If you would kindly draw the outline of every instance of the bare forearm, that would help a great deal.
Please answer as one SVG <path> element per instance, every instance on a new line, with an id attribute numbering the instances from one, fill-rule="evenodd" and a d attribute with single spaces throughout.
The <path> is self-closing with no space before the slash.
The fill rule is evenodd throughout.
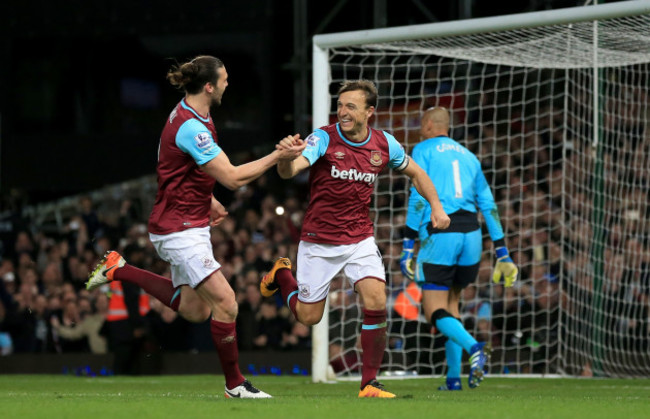
<path id="1" fill-rule="evenodd" d="M 246 163 L 239 166 L 235 167 L 235 172 L 232 181 L 236 185 L 233 189 L 238 188 L 247 184 L 261 176 L 265 172 L 276 164 L 279 159 L 278 153 L 274 151 L 270 154 L 252 162 Z"/>
<path id="2" fill-rule="evenodd" d="M 277 165 L 277 171 L 279 175 L 282 179 L 289 179 L 295 176 L 294 167 L 294 161 L 280 161 Z"/>
<path id="3" fill-rule="evenodd" d="M 221 153 L 201 167 L 204 171 L 226 187 L 233 190 L 247 184 L 256 179 L 278 162 L 292 160 L 298 158 L 307 145 L 299 138 L 299 134 L 294 135 L 285 137 L 280 144 L 276 145 L 276 150 L 258 160 L 237 166 L 233 166 L 225 153 Z"/>
<path id="4" fill-rule="evenodd" d="M 305 156 L 300 156 L 295 159 L 290 161 L 286 160 L 282 160 L 278 162 L 277 169 L 278 173 L 282 179 L 289 179 L 295 176 L 300 172 L 310 166 L 309 160 Z"/>
<path id="5" fill-rule="evenodd" d="M 267 170 L 279 161 L 279 153 L 275 151 L 255 161 L 254 161 L 237 166 L 233 166 L 225 155 L 220 155 L 216 158 L 204 166 L 204 171 L 226 187 L 233 190 L 245 185 L 259 177 Z"/>

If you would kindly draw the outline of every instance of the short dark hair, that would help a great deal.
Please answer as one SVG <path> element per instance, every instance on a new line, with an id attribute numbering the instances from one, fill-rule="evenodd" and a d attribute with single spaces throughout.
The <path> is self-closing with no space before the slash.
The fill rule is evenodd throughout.
<path id="1" fill-rule="evenodd" d="M 378 92 L 376 87 L 374 83 L 369 80 L 361 79 L 359 80 L 347 80 L 341 83 L 341 86 L 338 91 L 338 95 L 350 91 L 355 91 L 359 90 L 364 92 L 366 97 L 366 105 L 369 106 L 376 107 L 378 99 Z"/>
<path id="2" fill-rule="evenodd" d="M 172 85 L 184 91 L 189 94 L 197 94 L 201 92 L 206 83 L 212 83 L 216 85 L 219 77 L 218 73 L 218 69 L 224 66 L 223 62 L 218 58 L 211 56 L 198 56 L 188 62 L 175 65 L 169 70 L 166 77 Z"/>

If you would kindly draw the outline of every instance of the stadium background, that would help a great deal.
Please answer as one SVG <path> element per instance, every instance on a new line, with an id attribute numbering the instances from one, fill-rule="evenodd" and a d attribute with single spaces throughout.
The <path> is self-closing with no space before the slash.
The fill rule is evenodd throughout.
<path id="1" fill-rule="evenodd" d="M 37 0 L 33 2 L 4 2 L 0 9 L 0 35 L 0 192 L 5 202 L 8 195 L 20 195 L 22 204 L 35 204 L 150 174 L 154 171 L 156 146 L 162 122 L 181 95 L 165 82 L 164 75 L 174 59 L 181 61 L 201 53 L 216 55 L 224 60 L 231 76 L 223 106 L 214 115 L 221 140 L 230 154 L 262 145 L 269 145 L 288 133 L 299 132 L 305 135 L 311 130 L 311 37 L 316 34 L 426 23 L 584 5 L 584 0 L 543 0 L 487 2 L 470 0 L 437 2 L 378 0 L 343 1 L 269 0 L 222 0 L 215 2 L 153 2 L 101 1 L 97 2 Z M 102 170 L 117 158 L 121 162 L 119 170 Z"/>
<path id="2" fill-rule="evenodd" d="M 2 236 L 10 246 L 18 229 L 11 225 L 14 213 L 27 206 L 89 191 L 152 174 L 161 123 L 181 95 L 164 82 L 164 74 L 174 59 L 181 61 L 203 52 L 223 58 L 231 76 L 225 103 L 214 115 L 223 146 L 235 161 L 242 161 L 270 148 L 277 139 L 290 132 L 308 133 L 311 128 L 311 36 L 316 34 L 488 16 L 579 5 L 584 2 L 536 1 L 490 6 L 469 1 L 433 7 L 414 0 L 399 5 L 392 1 L 332 2 L 326 5 L 303 1 L 220 2 L 213 6 L 196 5 L 191 11 L 178 11 L 171 2 L 158 3 L 154 10 L 148 5 L 112 3 L 108 5 L 65 3 L 54 8 L 50 3 L 3 6 L 3 56 L 7 58 L 2 71 L 2 120 L 0 166 L 0 192 L 3 198 L 3 210 Z M 256 201 L 262 212 L 274 209 L 261 202 L 264 195 L 243 196 L 219 190 L 217 196 L 232 207 Z M 247 214 L 241 211 L 236 215 L 238 226 L 247 224 Z M 112 204 L 102 198 L 103 216 Z M 265 195 L 285 199 L 270 188 Z M 254 188 L 258 194 L 265 186 L 257 182 Z M 264 254 L 264 260 L 272 260 L 271 255 Z M 143 201 L 140 209 L 148 207 Z"/>

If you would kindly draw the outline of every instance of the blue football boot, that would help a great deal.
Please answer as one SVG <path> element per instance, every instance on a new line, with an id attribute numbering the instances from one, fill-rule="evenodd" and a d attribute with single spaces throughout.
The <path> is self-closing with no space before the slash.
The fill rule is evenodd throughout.
<path id="1" fill-rule="evenodd" d="M 468 385 L 470 388 L 474 388 L 478 387 L 484 376 L 487 371 L 486 365 L 489 359 L 489 348 L 485 348 L 485 343 L 478 343 L 472 347 L 473 351 L 469 359 L 470 365 L 470 371 L 468 379 Z"/>
<path id="2" fill-rule="evenodd" d="M 437 390 L 446 391 L 457 391 L 462 390 L 461 378 L 447 378 L 445 384 L 440 386 Z"/>

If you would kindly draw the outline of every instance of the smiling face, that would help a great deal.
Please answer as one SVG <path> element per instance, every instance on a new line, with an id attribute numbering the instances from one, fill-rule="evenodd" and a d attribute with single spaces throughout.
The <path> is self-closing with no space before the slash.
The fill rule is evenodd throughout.
<path id="1" fill-rule="evenodd" d="M 341 93 L 337 102 L 337 113 L 340 129 L 350 141 L 360 142 L 365 140 L 368 134 L 367 126 L 369 118 L 373 115 L 375 107 L 367 105 L 365 92 L 361 90 L 354 90 Z"/>

